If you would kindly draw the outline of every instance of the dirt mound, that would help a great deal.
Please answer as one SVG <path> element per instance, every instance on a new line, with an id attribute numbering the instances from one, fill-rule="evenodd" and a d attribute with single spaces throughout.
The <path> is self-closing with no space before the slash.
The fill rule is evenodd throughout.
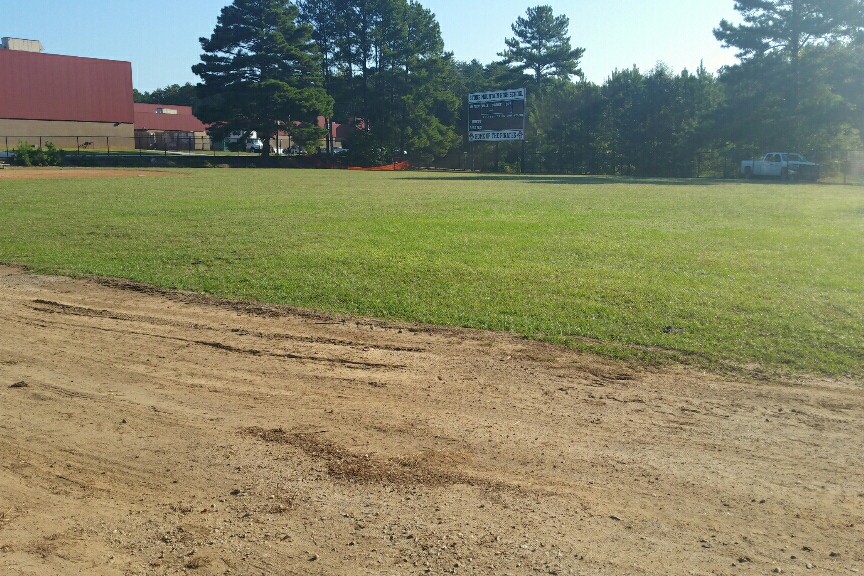
<path id="1" fill-rule="evenodd" d="M 476 482 L 468 475 L 459 471 L 458 467 L 468 461 L 467 455 L 447 453 L 442 451 L 428 451 L 414 456 L 386 457 L 373 453 L 358 454 L 345 449 L 328 440 L 320 434 L 303 432 L 289 433 L 280 428 L 267 430 L 257 427 L 251 427 L 244 430 L 247 434 L 253 435 L 267 442 L 290 445 L 300 449 L 307 455 L 317 460 L 324 460 L 330 477 L 355 482 L 402 484 L 416 484 L 430 486 L 436 486 L 459 483 L 472 484 Z"/>

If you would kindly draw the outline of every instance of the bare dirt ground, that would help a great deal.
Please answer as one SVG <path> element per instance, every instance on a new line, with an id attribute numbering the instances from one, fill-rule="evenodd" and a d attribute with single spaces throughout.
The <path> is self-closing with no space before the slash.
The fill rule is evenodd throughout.
<path id="1" fill-rule="evenodd" d="M 36 168 L 6 168 L 0 171 L 0 181 L 7 180 L 34 180 L 57 179 L 96 178 L 127 177 L 133 176 L 144 177 L 150 177 L 169 174 L 167 172 L 151 169 L 144 170 L 105 168 L 49 168 L 40 167 Z"/>
<path id="2" fill-rule="evenodd" d="M 0 575 L 306 574 L 855 574 L 864 569 L 864 389 L 860 383 L 806 380 L 798 383 L 737 381 L 684 368 L 646 370 L 496 333 L 389 325 L 161 292 L 126 283 L 41 276 L 0 265 Z"/>

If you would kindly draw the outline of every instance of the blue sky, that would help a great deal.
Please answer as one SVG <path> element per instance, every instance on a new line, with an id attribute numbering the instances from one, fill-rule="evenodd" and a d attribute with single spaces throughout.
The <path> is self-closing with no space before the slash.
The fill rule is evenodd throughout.
<path id="1" fill-rule="evenodd" d="M 573 45 L 587 48 L 581 66 L 588 80 L 601 84 L 614 69 L 629 68 L 634 64 L 646 71 L 662 60 L 675 71 L 696 68 L 702 60 L 711 71 L 735 61 L 733 50 L 723 49 L 713 37 L 712 30 L 722 18 L 736 20 L 733 0 L 420 0 L 421 4 L 436 14 L 446 46 L 460 60 L 477 59 L 485 64 L 491 62 L 504 47 L 504 38 L 513 35 L 509 26 L 531 6 L 548 3 L 556 14 L 566 14 L 570 20 L 570 34 Z M 220 10 L 229 0 L 0 0 L 0 35 L 42 40 L 47 52 L 54 53 L 132 61 L 134 87 L 148 91 L 170 84 L 198 81 L 189 68 L 198 61 L 200 53 L 199 36 L 210 36 Z"/>

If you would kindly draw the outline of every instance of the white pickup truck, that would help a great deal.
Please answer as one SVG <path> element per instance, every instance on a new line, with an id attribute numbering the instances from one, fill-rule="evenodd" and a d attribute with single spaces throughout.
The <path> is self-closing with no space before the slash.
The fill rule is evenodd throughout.
<path id="1" fill-rule="evenodd" d="M 261 152 L 263 148 L 263 143 L 258 137 L 255 131 L 248 131 L 236 130 L 231 132 L 225 138 L 225 143 L 233 147 L 232 149 L 240 147 L 245 138 L 245 150 L 248 152 Z"/>
<path id="2" fill-rule="evenodd" d="M 819 166 L 812 162 L 807 161 L 802 155 L 793 153 L 768 153 L 760 160 L 746 160 L 741 162 L 741 173 L 745 178 L 760 177 L 768 177 L 779 178 L 783 180 L 819 180 Z"/>

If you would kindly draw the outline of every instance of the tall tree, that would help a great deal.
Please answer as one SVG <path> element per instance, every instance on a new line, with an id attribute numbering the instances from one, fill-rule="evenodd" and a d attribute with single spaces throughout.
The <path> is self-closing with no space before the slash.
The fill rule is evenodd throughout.
<path id="1" fill-rule="evenodd" d="M 300 11 L 301 19 L 313 29 L 313 39 L 319 49 L 323 86 L 331 96 L 333 88 L 332 63 L 334 57 L 335 43 L 337 30 L 335 21 L 331 17 L 337 7 L 337 0 L 298 0 L 297 5 Z M 332 152 L 333 146 L 331 124 L 332 118 L 325 118 L 326 140 L 326 149 L 328 153 Z"/>
<path id="2" fill-rule="evenodd" d="M 367 134 L 355 137 L 351 146 L 406 151 L 414 158 L 424 160 L 443 155 L 459 140 L 454 129 L 459 100 L 452 89 L 457 80 L 452 55 L 445 52 L 439 26 L 433 14 L 416 2 L 407 0 L 304 0 L 301 5 L 305 19 L 315 26 L 315 37 L 321 49 L 328 52 L 328 88 L 335 99 L 335 117 L 337 121 L 354 123 Z M 381 156 L 377 153 L 360 156 L 368 158 Z"/>
<path id="3" fill-rule="evenodd" d="M 843 99 L 849 113 L 850 123 L 856 127 L 864 141 L 864 72 L 864 36 L 858 41 L 846 44 L 835 44 L 825 51 L 826 61 L 819 65 L 822 71 L 831 75 L 831 84 L 833 92 Z"/>
<path id="4" fill-rule="evenodd" d="M 718 80 L 701 66 L 694 75 L 686 70 L 676 75 L 666 65 L 659 64 L 645 75 L 634 67 L 628 70 L 614 71 L 601 88 L 604 101 L 603 122 L 596 141 L 598 147 L 605 152 L 605 170 L 612 173 L 629 175 L 690 177 L 720 168 L 714 129 L 715 120 L 723 101 L 723 89 Z"/>
<path id="5" fill-rule="evenodd" d="M 782 52 L 794 60 L 798 58 L 802 49 L 806 46 L 831 40 L 852 38 L 864 28 L 864 4 L 859 0 L 736 0 L 734 9 L 742 15 L 743 23 L 735 25 L 724 19 L 714 31 L 715 37 L 726 46 L 737 48 L 739 58 L 746 59 L 772 52 Z"/>
<path id="6" fill-rule="evenodd" d="M 722 77 L 729 97 L 725 111 L 725 125 L 734 131 L 729 138 L 741 148 L 751 151 L 767 147 L 810 149 L 817 145 L 832 146 L 846 138 L 836 139 L 850 124 L 842 116 L 854 108 L 845 103 L 832 86 L 832 82 L 817 63 L 825 61 L 824 55 L 829 51 L 840 57 L 834 65 L 839 66 L 850 61 L 843 56 L 854 53 L 854 41 L 864 33 L 864 2 L 860 0 L 737 0 L 734 6 L 744 21 L 740 24 L 732 24 L 724 19 L 714 31 L 715 37 L 728 47 L 737 48 L 741 63 L 726 70 Z M 859 68 L 852 75 L 858 79 L 862 76 Z"/>
<path id="7" fill-rule="evenodd" d="M 602 99 L 598 86 L 585 82 L 575 83 L 559 79 L 533 96 L 528 102 L 528 118 L 526 154 L 524 170 L 558 173 L 585 173 L 601 169 L 596 152 L 597 131 L 602 113 Z M 516 158 L 521 159 L 521 146 L 510 146 L 508 164 L 513 164 Z"/>
<path id="8" fill-rule="evenodd" d="M 455 68 L 451 54 L 445 52 L 439 26 L 432 12 L 415 2 L 390 1 L 390 9 L 386 12 L 376 34 L 375 49 L 375 103 L 370 120 L 389 146 L 410 152 L 415 159 L 425 161 L 444 155 L 459 141 L 454 127 L 459 101 L 451 89 L 456 82 Z"/>
<path id="9" fill-rule="evenodd" d="M 201 62 L 191 68 L 202 80 L 199 89 L 200 102 L 195 114 L 203 121 L 213 124 L 217 130 L 255 130 L 264 143 L 263 155 L 270 153 L 269 139 L 277 133 L 280 123 L 292 120 L 311 120 L 320 115 L 329 116 L 332 111 L 332 99 L 324 89 L 319 55 L 312 39 L 312 28 L 299 22 L 299 10 L 288 0 L 236 0 L 223 8 L 211 38 L 200 38 L 202 49 Z"/>
<path id="10" fill-rule="evenodd" d="M 861 72 L 864 61 L 861 50 L 856 50 L 855 45 L 843 42 L 836 42 L 823 46 L 809 46 L 801 52 L 799 66 L 801 76 L 807 79 L 799 87 L 796 109 L 790 110 L 788 103 L 788 92 L 785 87 L 792 75 L 792 63 L 778 54 L 771 54 L 727 68 L 720 77 L 727 90 L 721 126 L 727 133 L 723 135 L 738 148 L 743 155 L 757 154 L 768 149 L 794 149 L 801 152 L 811 152 L 832 149 L 857 149 L 862 145 L 858 135 L 864 131 L 864 120 L 860 111 L 864 108 L 864 76 Z"/>
<path id="11" fill-rule="evenodd" d="M 860 0 L 736 0 L 735 9 L 742 15 L 743 23 L 735 25 L 724 19 L 714 31 L 715 37 L 727 47 L 738 48 L 738 57 L 745 61 L 772 53 L 780 54 L 790 60 L 792 77 L 787 84 L 789 90 L 787 113 L 794 113 L 798 105 L 802 78 L 800 68 L 802 50 L 809 46 L 839 40 L 848 40 L 860 35 L 864 28 L 864 3 Z"/>
<path id="12" fill-rule="evenodd" d="M 603 133 L 604 137 L 603 148 L 607 151 L 606 170 L 615 174 L 632 175 L 641 172 L 646 159 L 645 114 L 645 77 L 635 65 L 629 69 L 614 71 L 601 88 L 605 106 L 603 125 Z"/>
<path id="13" fill-rule="evenodd" d="M 515 37 L 504 39 L 508 49 L 498 54 L 515 70 L 521 72 L 530 71 L 533 75 L 533 79 L 537 85 L 542 85 L 547 78 L 568 79 L 572 76 L 583 76 L 578 63 L 584 53 L 584 48 L 572 48 L 568 34 L 569 20 L 565 15 L 555 16 L 551 6 L 541 5 L 527 9 L 526 18 L 519 17 L 511 27 Z"/>

